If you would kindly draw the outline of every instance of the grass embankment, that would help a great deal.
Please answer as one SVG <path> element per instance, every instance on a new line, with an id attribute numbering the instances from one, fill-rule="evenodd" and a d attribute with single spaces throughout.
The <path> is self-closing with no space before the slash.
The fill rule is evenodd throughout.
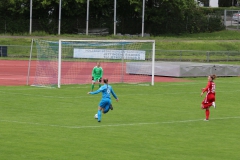
<path id="1" fill-rule="evenodd" d="M 240 31 L 225 30 L 225 31 L 216 32 L 212 33 L 187 34 L 181 35 L 175 36 L 177 35 L 166 35 L 155 37 L 141 37 L 119 36 L 114 36 L 112 35 L 104 37 L 102 36 L 97 36 L 75 35 L 46 35 L 42 36 L 37 34 L 33 34 L 32 36 L 22 36 L 18 35 L 14 36 L 2 35 L 0 37 L 0 45 L 25 45 L 29 46 L 32 39 L 36 39 L 51 40 L 55 41 L 61 39 L 140 39 L 151 39 L 156 40 L 156 49 L 175 50 L 202 50 L 225 51 L 239 51 L 240 47 Z"/>
<path id="2" fill-rule="evenodd" d="M 206 60 L 206 56 L 207 52 L 219 52 L 216 56 L 212 54 L 212 57 L 223 57 L 218 60 L 227 60 L 236 59 L 236 55 L 239 56 L 240 46 L 240 31 L 225 30 L 225 31 L 211 33 L 188 34 L 180 35 L 166 35 L 155 37 L 140 37 L 120 36 L 116 36 L 110 35 L 105 37 L 101 36 L 72 35 L 48 35 L 44 34 L 34 33 L 30 36 L 19 36 L 21 35 L 12 36 L 4 35 L 0 36 L 0 45 L 9 45 L 8 55 L 14 57 L 28 57 L 32 38 L 33 39 L 38 39 L 56 41 L 60 39 L 122 39 L 138 39 L 140 40 L 147 39 L 156 40 L 156 58 L 161 59 L 167 59 L 171 57 L 179 59 L 181 58 L 185 59 L 190 57 L 192 62 L 197 55 L 205 55 L 199 59 Z M 234 52 L 234 58 L 228 57 L 230 52 Z"/>

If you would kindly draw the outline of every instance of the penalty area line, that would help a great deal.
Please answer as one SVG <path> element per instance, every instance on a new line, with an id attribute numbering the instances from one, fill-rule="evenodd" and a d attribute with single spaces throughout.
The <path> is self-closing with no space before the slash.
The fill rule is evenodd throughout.
<path id="1" fill-rule="evenodd" d="M 135 126 L 148 125 L 165 124 L 183 123 L 194 122 L 203 121 L 203 119 L 198 119 L 194 120 L 190 120 L 172 121 L 161 122 L 143 123 L 138 123 L 120 124 L 114 124 L 102 125 L 102 124 L 86 126 L 66 126 L 62 125 L 46 124 L 37 123 L 25 122 L 16 121 L 4 120 L 0 120 L 0 122 L 16 123 L 21 124 L 35 125 L 42 126 L 58 127 L 61 128 L 76 129 L 93 128 L 109 127 L 113 127 L 130 126 Z M 223 117 L 221 118 L 211 118 L 211 120 L 218 120 L 235 119 L 240 119 L 240 117 Z M 97 121 L 96 123 L 98 123 Z"/>

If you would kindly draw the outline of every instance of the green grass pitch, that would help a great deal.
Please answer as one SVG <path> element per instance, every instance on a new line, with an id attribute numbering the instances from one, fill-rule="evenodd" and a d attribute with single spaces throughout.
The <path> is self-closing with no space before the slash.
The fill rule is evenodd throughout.
<path id="1" fill-rule="evenodd" d="M 62 86 L 61 89 L 40 88 L 27 86 L 0 86 L 0 154 L 1 160 L 24 160 L 28 159 L 59 160 L 162 160 L 239 160 L 240 156 L 239 138 L 240 128 L 240 113 L 239 108 L 240 96 L 240 86 L 239 77 L 229 77 L 225 78 L 221 77 L 215 80 L 216 86 L 216 100 L 217 108 L 210 108 L 210 121 L 206 122 L 202 120 L 206 117 L 204 111 L 200 109 L 200 104 L 204 97 L 200 97 L 201 89 L 207 85 L 207 77 L 200 78 L 191 78 L 184 82 L 173 82 L 169 83 L 163 82 L 156 83 L 152 86 L 132 84 L 112 84 L 114 90 L 119 98 L 119 103 L 112 98 L 114 110 L 102 116 L 102 122 L 98 123 L 94 118 L 101 95 L 86 95 L 90 89 L 91 85 L 72 85 Z"/>

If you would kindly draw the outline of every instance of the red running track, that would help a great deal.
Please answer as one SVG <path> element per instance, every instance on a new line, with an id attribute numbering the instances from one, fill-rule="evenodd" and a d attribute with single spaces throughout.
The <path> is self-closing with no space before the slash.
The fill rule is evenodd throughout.
<path id="1" fill-rule="evenodd" d="M 30 66 L 31 66 L 28 79 L 28 71 L 29 61 L 25 60 L 0 60 L 0 86 L 14 86 L 27 85 L 27 81 L 28 81 L 28 85 L 32 85 L 34 81 L 36 69 L 36 65 L 37 65 L 36 61 L 31 61 Z M 119 68 L 124 67 L 119 63 L 110 63 L 104 62 L 100 64 L 103 67 L 104 71 L 104 77 L 108 78 L 110 82 L 110 83 L 119 82 L 119 79 L 124 79 L 124 82 L 130 82 L 128 83 L 135 82 L 130 80 L 137 80 L 140 82 L 150 82 L 151 80 L 151 76 L 135 75 L 124 74 L 124 77 L 116 76 L 121 69 Z M 75 82 L 81 84 L 86 83 L 91 83 L 91 74 L 92 68 L 97 64 L 93 62 L 81 62 L 80 66 L 78 65 L 79 68 L 75 74 L 81 76 L 75 78 L 78 80 Z M 155 82 L 174 82 L 185 81 L 179 78 L 165 77 L 155 76 L 154 79 Z M 62 83 L 68 83 L 68 82 L 70 78 L 66 75 L 67 76 L 62 77 Z M 62 69 L 62 75 L 65 75 L 65 73 L 70 72 L 63 68 Z M 71 64 L 72 67 L 76 67 L 76 64 Z M 75 63 L 73 62 L 62 62 L 65 63 Z"/>

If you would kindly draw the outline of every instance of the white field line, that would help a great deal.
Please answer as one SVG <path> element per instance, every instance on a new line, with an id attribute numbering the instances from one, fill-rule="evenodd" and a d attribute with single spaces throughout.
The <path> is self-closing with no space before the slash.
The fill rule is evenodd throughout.
<path id="1" fill-rule="evenodd" d="M 71 99 L 80 98 L 91 98 L 94 96 L 89 95 L 88 96 L 86 91 L 86 95 L 72 96 L 66 97 L 68 96 L 50 96 L 30 94 L 17 93 L 11 92 L 0 91 L 0 93 L 2 93 L 10 95 L 18 95 L 31 97 L 31 96 L 35 97 L 52 98 L 57 98 L 61 99 L 68 98 L 68 99 L 73 98 Z M 162 93 L 160 92 L 153 95 L 173 95 L 182 94 L 186 94 L 186 92 L 184 91 L 180 92 L 169 93 L 165 92 Z M 120 95 L 122 94 L 117 94 L 119 98 L 120 97 L 124 97 L 128 96 L 126 97 L 133 96 L 143 96 L 148 95 L 148 93 L 144 94 L 142 93 L 140 94 L 128 94 Z M 218 93 L 220 92 L 224 92 L 233 93 L 240 92 L 240 90 L 225 90 L 221 91 L 217 91 Z M 200 93 L 200 89 L 198 93 L 197 91 L 195 92 L 188 92 L 188 94 L 196 94 Z"/>
<path id="2" fill-rule="evenodd" d="M 173 83 L 175 82 L 171 83 L 167 83 L 163 82 L 161 86 L 162 87 L 177 86 L 181 86 L 188 85 L 186 86 L 192 85 L 196 85 L 203 84 L 203 87 L 205 87 L 207 83 L 207 81 L 205 82 L 185 82 Z M 33 86 L 26 88 L 20 88 L 16 89 L 16 87 L 14 88 L 15 87 L 7 88 L 9 87 L 4 88 L 4 90 L 3 89 L 2 87 L 1 89 L 2 91 L 12 91 L 12 90 L 16 91 L 25 90 L 35 90 L 33 89 L 39 90 L 39 88 L 44 89 L 58 89 L 56 88 L 52 88 L 54 87 L 49 88 L 45 87 L 31 87 Z M 122 86 L 124 87 L 125 85 L 126 87 L 133 86 L 148 86 L 150 85 L 142 84 L 126 84 L 118 85 L 114 86 L 114 84 L 111 84 L 115 87 Z M 87 86 L 84 86 L 87 84 L 79 84 L 79 86 L 73 87 L 68 87 L 64 89 L 80 88 L 91 88 Z M 228 84 L 239 84 L 239 81 L 235 81 L 223 82 L 219 81 L 215 83 L 217 84 L 221 83 Z M 89 85 L 90 87 L 90 84 Z"/>
<path id="3" fill-rule="evenodd" d="M 19 89 L 13 88 L 7 88 L 1 89 L 0 93 L 4 93 L 16 95 L 30 96 L 33 94 L 12 93 L 14 92 L 9 93 L 8 91 L 24 91 L 38 89 L 38 91 L 40 87 L 30 87 L 28 88 L 17 88 Z M 187 84 L 182 82 L 183 83 L 177 83 L 165 84 L 160 87 L 178 86 L 182 86 L 187 85 L 187 86 L 192 85 L 196 85 L 203 84 L 203 87 L 205 87 L 206 82 L 187 82 Z M 66 89 L 79 88 L 89 88 L 88 86 L 80 85 L 76 87 L 69 87 Z M 77 97 L 64 97 L 48 96 L 43 96 L 41 97 L 46 97 L 67 98 L 75 98 Z M 173 93 L 163 93 L 166 94 L 180 94 L 184 92 L 175 92 Z M 233 82 L 231 81 L 226 83 L 235 84 L 239 84 L 239 82 Z M 130 85 L 125 84 L 121 85 L 117 85 L 120 86 L 137 86 L 135 85 Z M 56 88 L 51 88 L 41 87 L 41 89 L 58 89 Z M 229 90 L 231 91 L 226 91 L 229 92 L 237 92 L 240 90 Z M 139 95 L 146 95 L 144 94 L 136 94 Z M 82 97 L 82 96 L 78 96 L 77 98 Z M 197 92 L 191 92 L 194 93 L 199 93 Z M 123 95 L 130 96 L 126 94 L 125 94 Z M 227 92 L 225 91 L 227 90 L 223 91 L 221 92 Z M 222 91 L 218 91 L 216 92 L 220 92 Z M 160 95 L 162 95 L 161 92 Z M 87 97 L 85 96 L 83 96 L 83 97 Z M 220 83 L 222 82 L 217 82 Z M 224 83 L 226 84 L 225 81 Z M 137 85 L 139 85 L 138 83 Z M 134 95 L 136 95 L 135 93 Z M 36 96 L 35 94 L 34 96 Z"/>
<path id="4" fill-rule="evenodd" d="M 36 123 L 26 122 L 15 121 L 5 120 L 0 120 L 0 122 L 16 123 L 21 124 L 33 125 L 44 126 L 56 127 L 61 128 L 76 129 L 93 128 L 113 127 L 128 126 L 135 126 L 148 125 L 165 124 L 171 124 L 182 123 L 186 123 L 202 121 L 205 123 L 210 123 L 208 122 L 204 122 L 203 119 L 196 119 L 194 120 L 190 120 L 172 121 L 161 122 L 143 123 L 137 123 L 121 124 L 117 124 L 101 125 L 103 124 L 99 123 L 97 121 L 95 122 L 99 124 L 98 125 L 82 126 L 65 126 L 61 125 L 47 124 Z M 211 121 L 220 120 L 237 119 L 240 119 L 240 117 L 225 117 L 221 118 L 211 118 L 210 122 Z"/>

